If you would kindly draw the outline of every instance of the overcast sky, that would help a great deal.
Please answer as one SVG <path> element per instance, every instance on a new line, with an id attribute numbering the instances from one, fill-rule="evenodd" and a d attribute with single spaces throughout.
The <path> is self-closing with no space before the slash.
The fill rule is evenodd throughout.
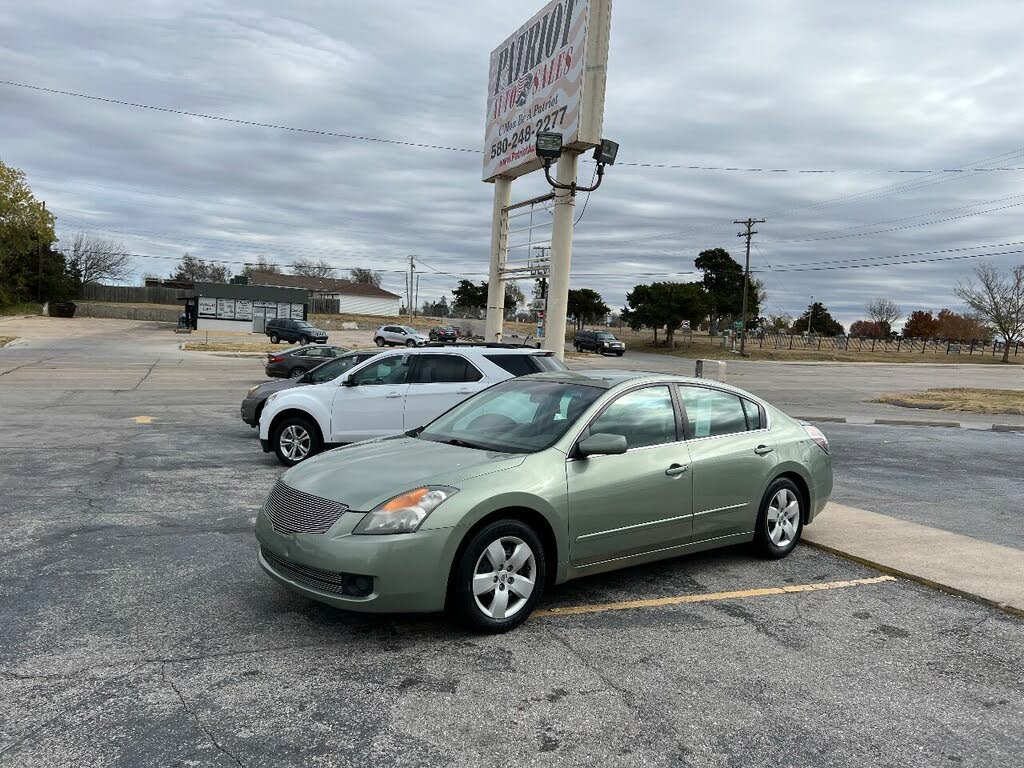
<path id="1" fill-rule="evenodd" d="M 733 219 L 763 216 L 751 262 L 769 291 L 766 311 L 800 314 L 814 294 L 845 324 L 862 316 L 866 299 L 883 294 L 911 309 L 958 306 L 951 290 L 978 258 L 884 267 L 873 264 L 1024 250 L 1024 102 L 1023 3 L 917 0 L 823 3 L 810 0 L 696 3 L 616 0 L 613 10 L 604 134 L 621 142 L 620 162 L 844 171 L 826 174 L 668 169 L 616 165 L 590 200 L 576 232 L 572 286 L 596 288 L 617 309 L 633 284 L 659 279 L 693 280 L 693 258 L 704 248 L 721 246 L 743 259 Z M 259 254 L 284 263 L 300 256 L 386 270 L 384 286 L 402 293 L 409 253 L 436 270 L 485 280 L 493 187 L 480 181 L 480 154 L 413 148 L 212 121 L 0 85 L 0 159 L 25 170 L 35 191 L 57 215 L 60 238 L 82 228 L 120 238 L 134 253 L 175 258 L 185 249 L 205 258 L 244 262 Z M 142 2 L 34 0 L 0 7 L 0 79 L 231 118 L 479 150 L 483 141 L 488 54 L 544 3 L 482 0 L 339 2 Z M 421 298 L 437 298 L 457 280 L 422 267 Z M 1021 168 L 1023 170 L 895 175 L 886 169 Z M 546 191 L 537 175 L 515 182 L 513 196 L 520 199 Z M 169 272 L 174 259 L 138 258 L 136 274 Z M 1003 269 L 1024 261 L 1020 253 L 992 257 Z M 871 268 L 784 271 L 859 264 Z M 582 163 L 586 182 L 594 165 Z"/>

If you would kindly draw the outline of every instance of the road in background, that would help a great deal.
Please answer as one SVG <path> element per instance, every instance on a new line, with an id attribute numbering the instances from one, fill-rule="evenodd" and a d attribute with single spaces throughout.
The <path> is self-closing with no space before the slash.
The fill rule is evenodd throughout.
<path id="1" fill-rule="evenodd" d="M 742 360 L 728 353 L 718 356 L 727 363 L 727 381 L 766 399 L 789 413 L 800 416 L 842 416 L 852 420 L 869 422 L 877 418 L 959 421 L 966 426 L 989 427 L 992 423 L 1024 425 L 1024 416 L 948 413 L 931 410 L 909 409 L 891 405 L 867 402 L 883 393 L 918 391 L 935 387 L 965 387 L 1011 389 L 1024 388 L 1024 367 L 1014 366 L 897 363 L 889 364 L 800 363 Z M 571 357 L 570 366 L 646 370 L 693 376 L 695 360 L 659 354 L 628 351 L 622 358 L 589 354 Z M 708 366 L 707 374 L 714 379 L 716 367 Z"/>
<path id="2" fill-rule="evenodd" d="M 1024 433 L 1003 433 L 961 429 L 822 424 L 817 425 L 827 434 L 835 460 L 834 501 L 1018 549 L 1024 549 L 1024 492 L 1021 487 L 1024 476 Z"/>

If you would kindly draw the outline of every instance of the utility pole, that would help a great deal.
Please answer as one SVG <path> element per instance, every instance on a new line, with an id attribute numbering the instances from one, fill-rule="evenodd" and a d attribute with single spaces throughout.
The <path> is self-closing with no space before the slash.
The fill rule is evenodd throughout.
<path id="1" fill-rule="evenodd" d="M 413 317 L 414 287 L 415 270 L 414 263 L 414 256 L 410 255 L 409 258 L 409 272 L 407 288 L 407 294 L 408 304 L 407 309 L 408 319 L 411 321 Z"/>
<path id="2" fill-rule="evenodd" d="M 740 355 L 745 356 L 745 341 L 747 330 L 748 286 L 750 282 L 750 249 L 752 236 L 758 232 L 753 229 L 754 224 L 765 223 L 765 219 L 757 219 L 749 218 L 745 220 L 737 220 L 732 223 L 746 226 L 745 231 L 737 234 L 738 237 L 746 237 L 746 253 L 742 301 L 742 321 L 740 341 Z"/>
<path id="3" fill-rule="evenodd" d="M 547 302 L 547 280 L 545 268 L 541 267 L 541 277 L 539 278 L 540 286 L 540 299 L 543 303 L 543 307 L 538 314 L 539 321 L 538 336 L 544 338 L 544 329 L 546 316 Z M 550 246 L 533 246 L 533 250 L 540 251 L 542 261 L 546 259 Z"/>
<path id="4" fill-rule="evenodd" d="M 42 293 L 41 289 L 42 279 L 42 262 L 43 244 L 41 238 L 37 237 L 37 258 L 38 262 L 37 283 L 37 299 L 38 303 L 42 304 Z M 43 218 L 43 223 L 45 223 L 46 205 L 45 201 L 42 202 Z"/>

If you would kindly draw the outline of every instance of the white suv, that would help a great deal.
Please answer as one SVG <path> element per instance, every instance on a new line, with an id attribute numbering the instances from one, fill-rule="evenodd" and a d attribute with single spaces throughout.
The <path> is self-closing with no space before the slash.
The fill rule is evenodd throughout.
<path id="1" fill-rule="evenodd" d="M 331 446 L 405 432 L 425 424 L 473 394 L 506 379 L 538 372 L 565 369 L 565 365 L 550 352 L 531 348 L 484 345 L 439 346 L 380 353 L 333 380 L 318 384 L 275 392 L 268 399 L 260 418 L 260 441 L 265 452 L 274 451 L 283 465 L 291 466 Z"/>
<path id="2" fill-rule="evenodd" d="M 421 346 L 429 342 L 429 337 L 421 332 L 408 326 L 390 325 L 379 326 L 374 335 L 374 343 L 379 347 L 400 345 L 411 347 Z"/>

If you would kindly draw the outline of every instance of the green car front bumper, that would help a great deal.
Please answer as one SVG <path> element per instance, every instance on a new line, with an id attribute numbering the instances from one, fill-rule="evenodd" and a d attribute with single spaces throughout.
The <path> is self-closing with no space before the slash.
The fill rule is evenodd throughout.
<path id="1" fill-rule="evenodd" d="M 346 514 L 328 534 L 282 534 L 277 532 L 261 511 L 256 524 L 256 537 L 260 545 L 258 561 L 265 572 L 286 587 L 309 598 L 343 609 L 364 612 L 436 612 L 444 609 L 447 589 L 447 576 L 457 547 L 457 539 L 452 528 L 423 530 L 410 534 L 374 535 L 354 535 L 350 532 L 360 517 L 354 513 Z M 369 588 L 365 579 L 371 579 Z"/>

